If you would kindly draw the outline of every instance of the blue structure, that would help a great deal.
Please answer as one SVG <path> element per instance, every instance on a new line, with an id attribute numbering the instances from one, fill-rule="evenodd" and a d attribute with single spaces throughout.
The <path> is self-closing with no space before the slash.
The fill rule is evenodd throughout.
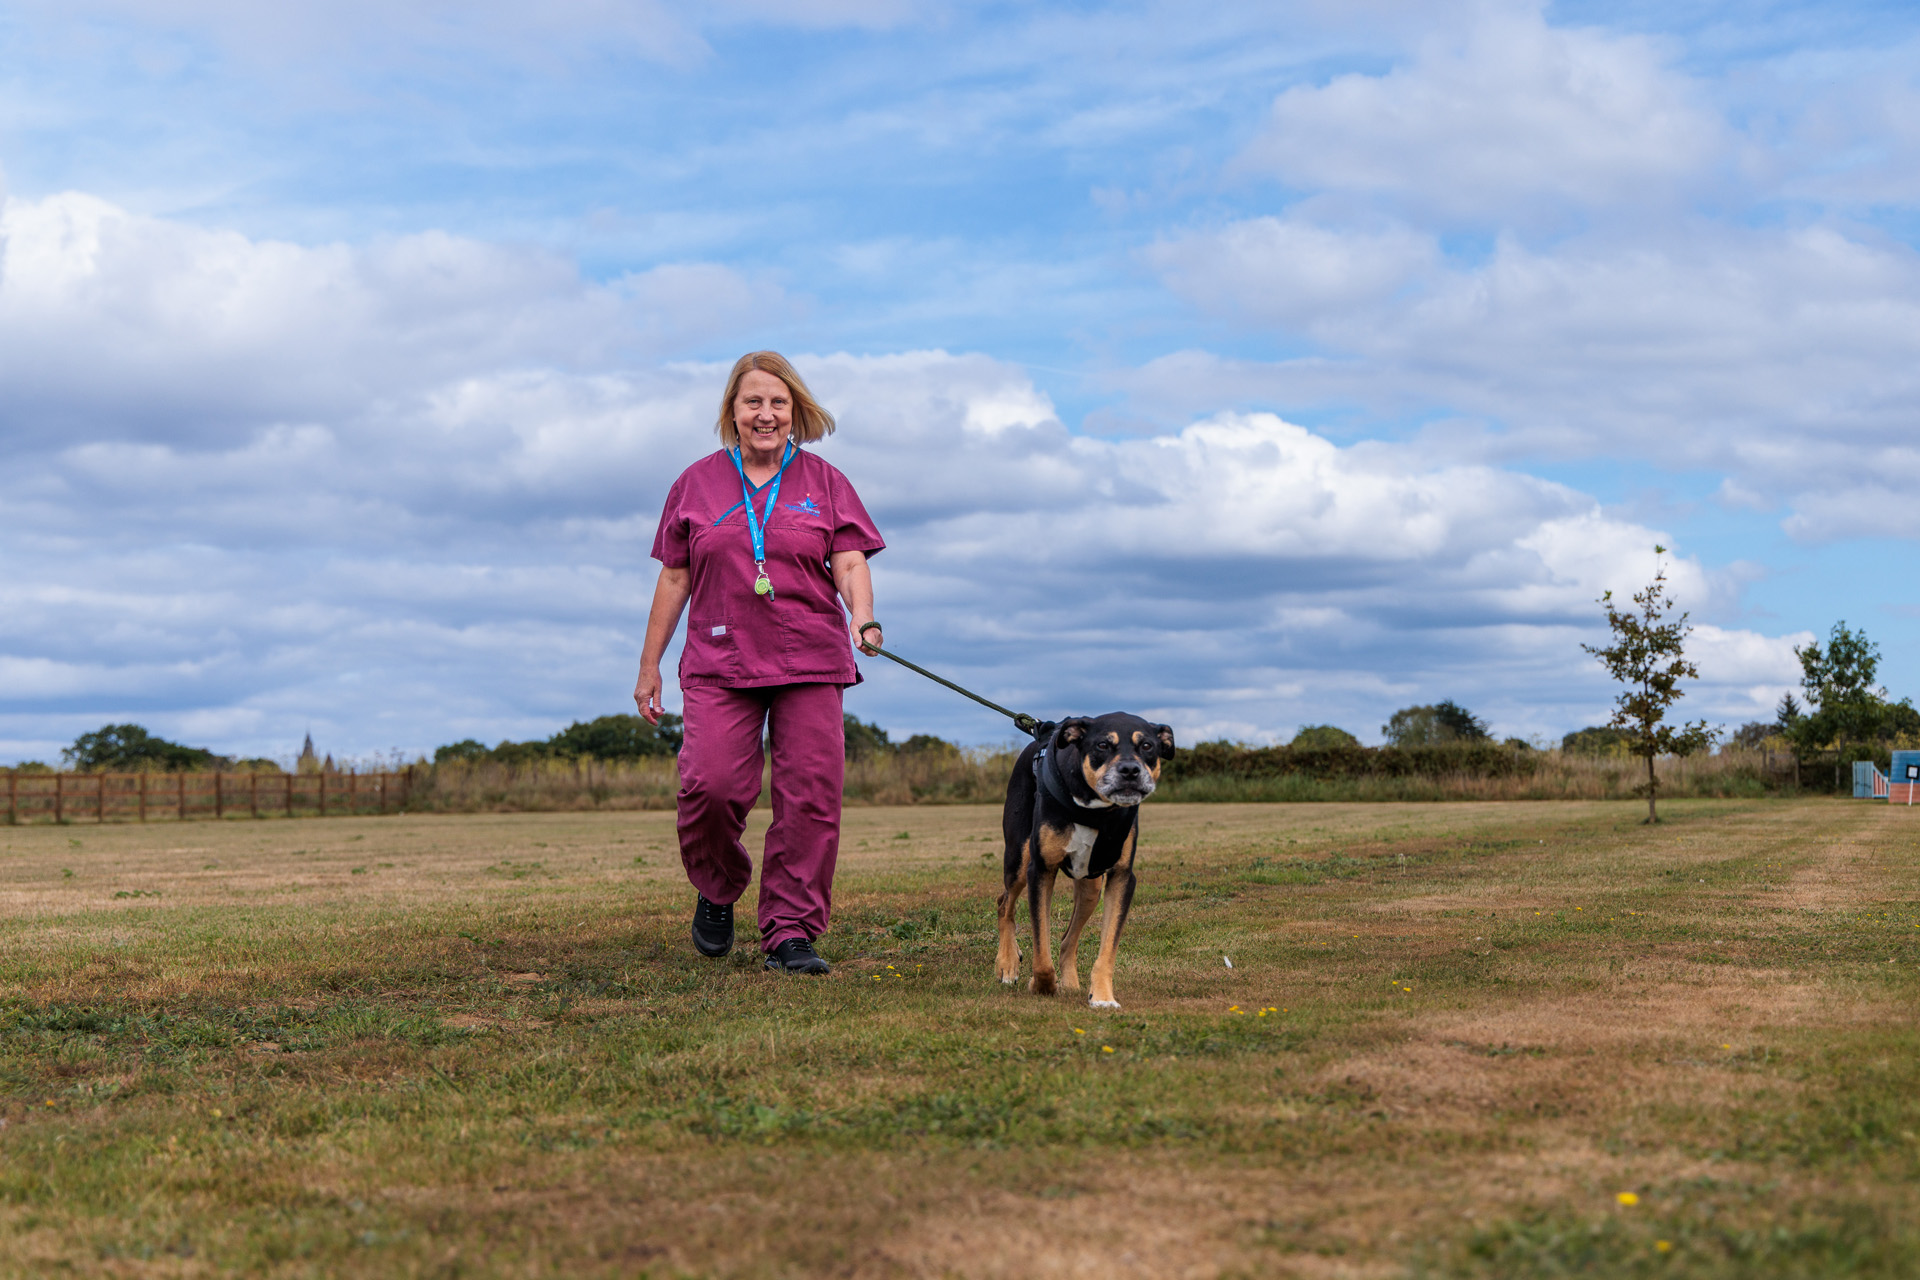
<path id="1" fill-rule="evenodd" d="M 1897 804 L 1910 804 L 1920 799 L 1920 750 L 1901 750 L 1893 752 L 1891 757 L 1889 800 Z"/>
<path id="2" fill-rule="evenodd" d="M 1887 775 L 1881 774 L 1876 765 L 1870 761 L 1856 761 L 1853 765 L 1853 798 L 1884 798 L 1889 795 Z"/>

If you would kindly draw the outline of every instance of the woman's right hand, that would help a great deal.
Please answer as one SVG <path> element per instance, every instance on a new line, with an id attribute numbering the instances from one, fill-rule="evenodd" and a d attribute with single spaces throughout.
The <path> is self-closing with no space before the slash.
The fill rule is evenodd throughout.
<path id="1" fill-rule="evenodd" d="M 634 691 L 634 699 L 641 715 L 651 725 L 658 727 L 663 709 L 661 704 L 662 682 L 658 666 L 649 667 L 643 664 Z"/>

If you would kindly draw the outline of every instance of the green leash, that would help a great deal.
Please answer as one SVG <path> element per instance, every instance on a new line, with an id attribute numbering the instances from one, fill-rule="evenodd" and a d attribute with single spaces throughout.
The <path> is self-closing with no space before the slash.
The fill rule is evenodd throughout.
<path id="1" fill-rule="evenodd" d="M 1031 736 L 1039 729 L 1041 722 L 1032 716 L 1010 710 L 954 683 L 910 661 L 876 646 L 870 646 L 876 654 L 885 657 L 976 702 L 1010 718 L 1017 728 Z M 863 645 L 865 632 L 870 629 L 884 630 L 878 622 L 868 622 L 859 629 Z"/>

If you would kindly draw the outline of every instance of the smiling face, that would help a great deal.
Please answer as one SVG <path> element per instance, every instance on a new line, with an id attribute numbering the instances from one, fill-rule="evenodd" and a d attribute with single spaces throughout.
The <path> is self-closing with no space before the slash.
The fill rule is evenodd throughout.
<path id="1" fill-rule="evenodd" d="M 750 370 L 741 378 L 733 404 L 733 421 L 739 437 L 743 459 L 747 464 L 778 465 L 791 434 L 793 415 L 792 394 L 780 378 L 760 370 Z"/>
<path id="2" fill-rule="evenodd" d="M 1174 741 L 1170 726 L 1150 724 L 1140 717 L 1125 713 L 1112 713 L 1093 719 L 1076 718 L 1062 723 L 1056 739 L 1056 749 L 1078 753 L 1078 775 L 1095 797 L 1123 808 L 1138 805 L 1156 790 L 1163 763 L 1174 754 Z"/>

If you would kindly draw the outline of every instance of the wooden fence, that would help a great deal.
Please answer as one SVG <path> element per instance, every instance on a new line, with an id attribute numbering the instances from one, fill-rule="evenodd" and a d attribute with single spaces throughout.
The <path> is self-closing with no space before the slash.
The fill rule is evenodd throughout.
<path id="1" fill-rule="evenodd" d="M 303 815 L 334 816 L 405 810 L 412 787 L 412 770 L 364 774 L 345 773 L 281 774 L 208 772 L 93 774 L 8 772 L 6 784 L 6 814 L 9 825 L 31 822 L 190 820 Z"/>

